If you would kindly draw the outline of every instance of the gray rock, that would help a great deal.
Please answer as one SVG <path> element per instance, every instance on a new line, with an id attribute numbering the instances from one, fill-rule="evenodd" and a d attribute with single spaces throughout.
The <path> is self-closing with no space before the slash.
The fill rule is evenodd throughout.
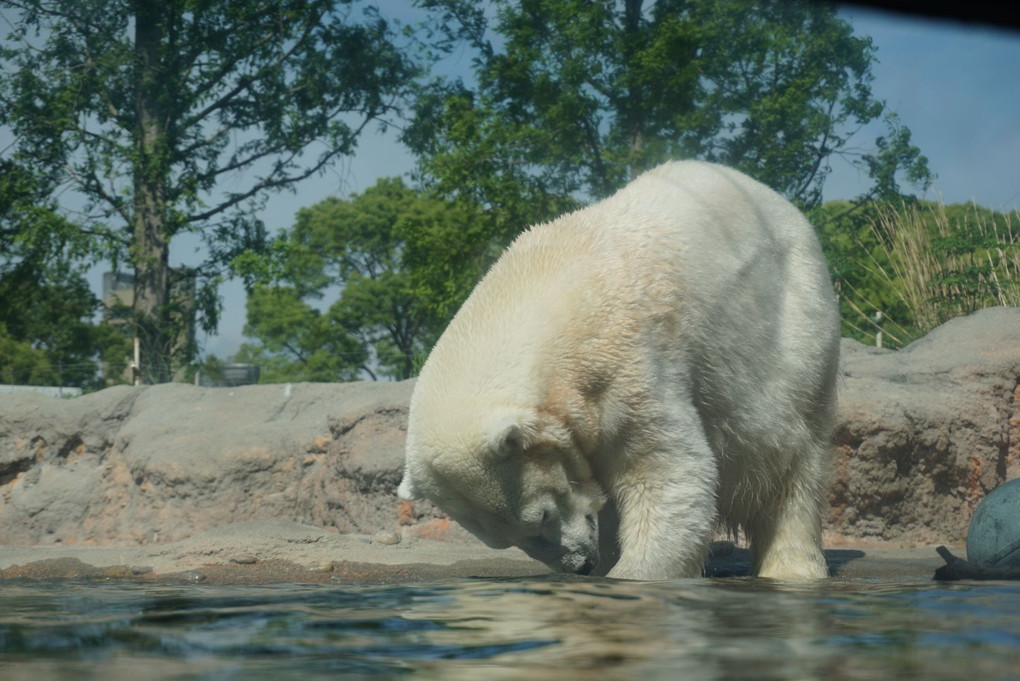
<path id="1" fill-rule="evenodd" d="M 829 523 L 829 533 L 851 537 L 919 543 L 960 542 L 965 536 L 968 523 L 978 502 L 1002 481 L 1020 476 L 1020 308 L 993 308 L 948 322 L 900 351 L 877 351 L 850 340 L 843 340 L 839 414 L 834 436 L 836 454 Z"/>
<path id="2" fill-rule="evenodd" d="M 391 531 L 381 531 L 374 534 L 371 540 L 373 544 L 388 545 L 395 545 L 400 543 L 402 539 L 401 535 L 399 533 Z"/>
<path id="3" fill-rule="evenodd" d="M 137 544 L 178 540 L 226 523 L 275 517 L 365 535 L 398 527 L 396 489 L 402 464 L 407 405 L 413 383 L 366 383 L 309 384 L 208 388 L 180 384 L 112 388 L 68 401 L 29 393 L 0 395 L 0 544 Z M 416 520 L 427 520 L 435 516 L 425 507 L 417 511 Z"/>

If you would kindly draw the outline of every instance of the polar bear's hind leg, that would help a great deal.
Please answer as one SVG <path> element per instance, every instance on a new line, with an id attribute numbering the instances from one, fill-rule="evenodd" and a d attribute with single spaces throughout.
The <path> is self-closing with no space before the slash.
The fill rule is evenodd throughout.
<path id="1" fill-rule="evenodd" d="M 821 507 L 823 492 L 820 476 L 811 470 L 812 464 L 820 460 L 823 452 L 812 452 L 812 456 L 796 460 L 799 465 L 792 471 L 783 490 L 749 522 L 747 528 L 752 547 L 754 575 L 765 578 L 800 581 L 827 578 L 829 573 L 821 548 Z"/>

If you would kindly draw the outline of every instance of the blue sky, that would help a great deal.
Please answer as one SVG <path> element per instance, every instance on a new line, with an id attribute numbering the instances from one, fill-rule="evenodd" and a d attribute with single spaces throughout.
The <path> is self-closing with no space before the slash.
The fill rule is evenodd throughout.
<path id="1" fill-rule="evenodd" d="M 877 98 L 885 101 L 911 130 L 914 142 L 928 157 L 931 168 L 938 176 L 928 196 L 950 203 L 973 201 L 996 210 L 1016 210 L 1020 203 L 1020 32 L 946 21 L 925 20 L 900 15 L 853 9 L 840 12 L 853 23 L 856 33 L 871 36 L 878 48 L 872 90 Z M 828 198 L 847 198 L 853 194 L 855 177 L 839 178 L 827 190 Z M 863 131 L 862 142 L 875 137 Z"/>
<path id="2" fill-rule="evenodd" d="M 930 167 L 937 177 L 927 196 L 953 203 L 973 201 L 996 210 L 1017 210 L 1020 201 L 1020 32 L 949 21 L 938 21 L 848 7 L 839 13 L 853 23 L 856 33 L 873 37 L 879 62 L 874 66 L 873 94 L 886 102 L 913 134 L 913 141 L 929 158 Z M 299 186 L 297 193 L 272 197 L 263 218 L 272 232 L 290 226 L 297 210 L 330 196 L 363 191 L 381 177 L 400 175 L 410 170 L 413 159 L 391 138 L 372 133 L 361 140 L 358 154 L 320 178 L 314 178 Z M 205 353 L 227 358 L 242 344 L 245 314 L 243 288 L 235 281 L 223 286 L 224 309 L 218 335 L 202 339 Z M 867 180 L 847 166 L 836 166 L 826 189 L 826 199 L 852 198 L 867 188 Z M 195 264 L 201 257 L 194 242 L 179 240 L 172 245 L 172 264 Z M 861 130 L 856 142 L 868 146 L 881 128 Z"/>

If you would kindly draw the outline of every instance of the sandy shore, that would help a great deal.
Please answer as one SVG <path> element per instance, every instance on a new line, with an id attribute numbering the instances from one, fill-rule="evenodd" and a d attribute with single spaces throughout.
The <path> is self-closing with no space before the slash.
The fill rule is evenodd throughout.
<path id="1" fill-rule="evenodd" d="M 222 526 L 181 541 L 138 546 L 0 546 L 0 579 L 57 579 L 72 578 L 253 584 L 257 583 L 402 582 L 469 577 L 526 576 L 546 574 L 548 569 L 516 549 L 492 550 L 482 545 L 432 541 L 384 533 L 375 536 L 339 534 L 311 526 L 283 521 L 253 521 Z M 928 580 L 943 562 L 933 547 L 903 548 L 875 547 L 840 547 L 825 551 L 834 579 L 847 580 L 910 581 Z M 749 556 L 746 550 L 718 543 L 707 570 L 711 576 L 747 575 Z M 950 547 L 958 555 L 965 553 L 958 547 Z"/>

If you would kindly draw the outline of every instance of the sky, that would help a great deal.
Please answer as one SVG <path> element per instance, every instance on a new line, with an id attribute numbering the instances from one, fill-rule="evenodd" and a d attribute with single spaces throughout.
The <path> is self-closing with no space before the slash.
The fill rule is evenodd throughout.
<path id="1" fill-rule="evenodd" d="M 857 34 L 871 36 L 877 49 L 877 62 L 873 67 L 872 93 L 889 107 L 912 132 L 912 140 L 928 158 L 936 178 L 926 197 L 950 203 L 974 202 L 994 210 L 1009 211 L 1020 209 L 1020 32 L 954 21 L 929 19 L 852 7 L 841 9 L 839 14 L 851 22 Z M 322 176 L 302 182 L 295 193 L 272 196 L 262 217 L 271 233 L 291 226 L 296 211 L 333 195 L 348 196 L 372 186 L 378 178 L 403 175 L 412 169 L 413 159 L 393 138 L 371 131 L 360 141 L 357 154 Z M 205 353 L 228 359 L 244 341 L 244 292 L 239 282 L 229 282 L 220 290 L 224 305 L 218 334 L 198 338 Z M 850 199 L 862 193 L 869 183 L 852 168 L 835 164 L 826 186 L 825 199 Z M 196 240 L 179 239 L 171 245 L 171 265 L 195 265 L 203 259 Z M 880 125 L 862 130 L 854 140 L 865 147 L 884 129 Z M 101 270 L 97 267 L 89 276 L 99 293 Z"/>
<path id="2" fill-rule="evenodd" d="M 839 12 L 852 23 L 856 33 L 870 36 L 876 45 L 878 63 L 874 65 L 872 91 L 911 131 L 913 141 L 929 159 L 931 169 L 937 176 L 928 198 L 941 198 L 947 203 L 974 201 L 994 210 L 1016 210 L 1020 203 L 1020 33 L 959 22 L 930 20 L 853 8 Z M 864 184 L 858 177 L 842 176 L 828 187 L 827 198 L 848 198 Z M 874 139 L 877 129 L 870 134 L 861 133 L 862 141 Z"/>

